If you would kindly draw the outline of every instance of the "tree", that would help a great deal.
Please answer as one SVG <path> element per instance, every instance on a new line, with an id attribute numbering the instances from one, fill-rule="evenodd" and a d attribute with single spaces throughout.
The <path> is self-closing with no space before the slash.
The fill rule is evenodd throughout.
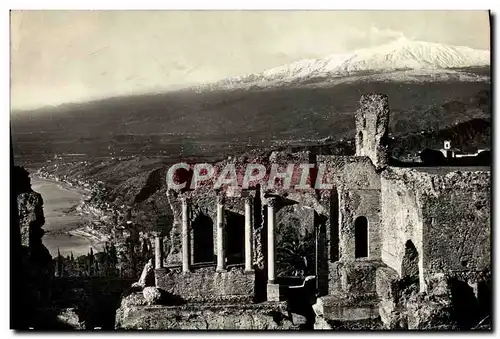
<path id="1" fill-rule="evenodd" d="M 93 276 L 95 274 L 94 267 L 94 258 L 93 249 L 94 248 L 90 247 L 90 251 L 88 257 L 88 274 L 89 276 Z"/>
<path id="2" fill-rule="evenodd" d="M 64 265 L 63 261 L 64 259 L 60 252 L 60 250 L 58 247 L 58 253 L 56 259 L 56 274 L 58 277 L 62 277 L 63 275 L 64 269 Z"/>
<path id="3" fill-rule="evenodd" d="M 298 235 L 296 227 L 292 225 L 287 225 L 281 231 L 281 240 L 277 247 L 277 276 L 304 276 L 314 274 L 315 252 L 315 242 L 316 238 L 314 232 L 308 233 L 302 238 Z"/>
<path id="4" fill-rule="evenodd" d="M 430 165 L 434 166 L 441 165 L 445 164 L 446 160 L 446 159 L 442 152 L 440 151 L 435 150 L 427 148 L 428 149 L 424 149 L 420 154 L 420 157 L 422 161 L 425 165 Z"/>
<path id="5" fill-rule="evenodd" d="M 104 183 L 99 181 L 97 184 L 92 187 L 92 190 L 90 196 L 90 202 L 100 208 L 104 207 L 105 204 L 107 200 L 108 192 L 108 191 Z"/>

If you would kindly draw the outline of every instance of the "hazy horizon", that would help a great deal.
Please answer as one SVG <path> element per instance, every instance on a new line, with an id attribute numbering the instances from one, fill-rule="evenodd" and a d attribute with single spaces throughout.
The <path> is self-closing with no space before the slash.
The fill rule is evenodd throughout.
<path id="1" fill-rule="evenodd" d="M 410 39 L 490 50 L 489 12 L 483 11 L 176 11 L 11 11 L 11 109 L 24 110 L 66 103 L 90 101 L 107 97 L 146 93 L 162 92 L 195 84 L 212 82 L 227 77 L 261 72 L 266 69 L 308 58 L 317 58 L 383 44 L 402 37 Z"/>

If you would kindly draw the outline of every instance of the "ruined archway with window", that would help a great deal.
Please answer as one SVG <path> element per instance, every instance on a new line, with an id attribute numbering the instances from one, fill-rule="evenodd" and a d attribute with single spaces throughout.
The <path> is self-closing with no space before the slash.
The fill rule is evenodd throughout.
<path id="1" fill-rule="evenodd" d="M 363 258 L 368 257 L 368 221 L 366 217 L 362 216 L 355 219 L 355 258 Z"/>

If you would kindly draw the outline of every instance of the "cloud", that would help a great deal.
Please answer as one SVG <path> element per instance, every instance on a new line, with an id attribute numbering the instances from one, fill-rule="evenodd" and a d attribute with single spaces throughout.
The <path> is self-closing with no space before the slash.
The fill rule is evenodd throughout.
<path id="1" fill-rule="evenodd" d="M 366 48 L 385 44 L 390 42 L 396 40 L 404 38 L 407 39 L 412 40 L 412 38 L 407 36 L 402 32 L 389 29 L 381 29 L 375 26 L 371 26 L 368 30 L 362 30 L 355 28 L 352 29 L 347 36 L 343 41 L 343 46 L 346 51 L 351 50 L 362 48 Z"/>

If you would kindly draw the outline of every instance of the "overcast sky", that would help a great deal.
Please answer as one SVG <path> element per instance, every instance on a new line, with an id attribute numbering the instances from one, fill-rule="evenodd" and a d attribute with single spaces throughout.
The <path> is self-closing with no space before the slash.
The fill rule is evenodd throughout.
<path id="1" fill-rule="evenodd" d="M 489 49 L 489 19 L 486 11 L 410 11 L 406 12 L 386 11 L 186 11 L 31 11 L 27 12 L 15 11 L 11 13 L 11 106 L 15 109 L 29 108 L 124 94 L 162 91 L 172 86 L 214 81 L 224 77 L 252 73 L 305 58 L 318 57 L 381 44 L 402 37 L 411 39 Z"/>

